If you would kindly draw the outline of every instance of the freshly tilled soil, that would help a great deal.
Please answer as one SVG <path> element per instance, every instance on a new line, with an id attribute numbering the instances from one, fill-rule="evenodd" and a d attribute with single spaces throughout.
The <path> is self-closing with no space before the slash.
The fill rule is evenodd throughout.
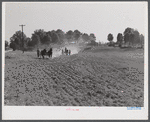
<path id="1" fill-rule="evenodd" d="M 134 53 L 138 51 L 118 51 L 116 48 L 116 51 L 87 51 L 82 52 L 69 56 L 63 56 L 57 57 L 53 59 L 40 59 L 36 58 L 36 52 L 25 52 L 24 54 L 20 51 L 9 52 L 5 54 L 5 73 L 4 104 L 8 106 L 20 106 L 24 105 L 29 106 L 135 106 L 142 107 L 144 102 L 144 58 L 134 58 L 127 55 L 129 53 Z M 142 51 L 137 52 L 141 53 Z"/>

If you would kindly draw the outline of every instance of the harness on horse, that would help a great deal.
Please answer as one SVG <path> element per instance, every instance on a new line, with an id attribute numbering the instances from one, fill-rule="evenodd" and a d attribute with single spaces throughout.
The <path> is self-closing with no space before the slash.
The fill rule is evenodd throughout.
<path id="1" fill-rule="evenodd" d="M 40 54 L 43 58 L 43 60 L 45 55 L 46 57 L 46 55 L 50 57 L 52 57 L 52 48 L 50 48 L 50 49 L 47 53 L 46 49 L 42 50 Z"/>

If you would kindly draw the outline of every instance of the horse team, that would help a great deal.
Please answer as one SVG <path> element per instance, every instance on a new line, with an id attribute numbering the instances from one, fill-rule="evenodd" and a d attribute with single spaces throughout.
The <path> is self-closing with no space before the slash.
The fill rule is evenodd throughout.
<path id="1" fill-rule="evenodd" d="M 37 57 L 39 58 L 40 57 L 41 59 L 41 55 L 42 56 L 44 60 L 45 56 L 48 56 L 50 58 L 51 57 L 52 58 L 53 51 L 51 47 L 50 49 L 47 53 L 46 49 L 44 49 L 40 51 L 38 47 L 37 52 Z M 64 50 L 62 50 L 62 56 L 63 54 L 70 55 L 71 54 L 71 50 L 68 50 L 66 47 L 64 52 Z"/>
<path id="2" fill-rule="evenodd" d="M 50 48 L 50 49 L 47 53 L 46 49 L 41 50 L 41 52 L 38 48 L 37 51 L 37 57 L 40 57 L 40 59 L 42 55 L 43 59 L 44 59 L 46 55 L 50 57 L 48 58 L 52 57 L 52 48 Z"/>

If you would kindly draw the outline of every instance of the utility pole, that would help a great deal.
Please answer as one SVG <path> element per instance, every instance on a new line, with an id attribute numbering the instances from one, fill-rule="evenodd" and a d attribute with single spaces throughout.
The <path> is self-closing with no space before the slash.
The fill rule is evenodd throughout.
<path id="1" fill-rule="evenodd" d="M 26 26 L 24 25 L 18 25 L 22 27 L 22 37 L 23 49 L 23 54 L 24 52 L 24 46 L 23 33 L 23 26 Z"/>

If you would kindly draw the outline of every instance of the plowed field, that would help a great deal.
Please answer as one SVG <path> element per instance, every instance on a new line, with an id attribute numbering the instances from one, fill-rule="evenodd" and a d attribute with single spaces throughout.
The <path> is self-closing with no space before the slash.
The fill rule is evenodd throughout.
<path id="1" fill-rule="evenodd" d="M 38 59 L 36 56 L 36 52 L 25 52 L 23 55 L 21 51 L 12 51 L 5 53 L 5 65 L 4 96 L 4 104 L 8 106 L 20 106 L 24 105 L 29 106 L 136 106 L 140 107 L 143 106 L 144 98 L 144 56 L 143 50 L 132 50 L 113 48 L 102 48 L 92 49 L 94 50 L 89 49 L 70 56 L 61 56 L 51 59 Z"/>

